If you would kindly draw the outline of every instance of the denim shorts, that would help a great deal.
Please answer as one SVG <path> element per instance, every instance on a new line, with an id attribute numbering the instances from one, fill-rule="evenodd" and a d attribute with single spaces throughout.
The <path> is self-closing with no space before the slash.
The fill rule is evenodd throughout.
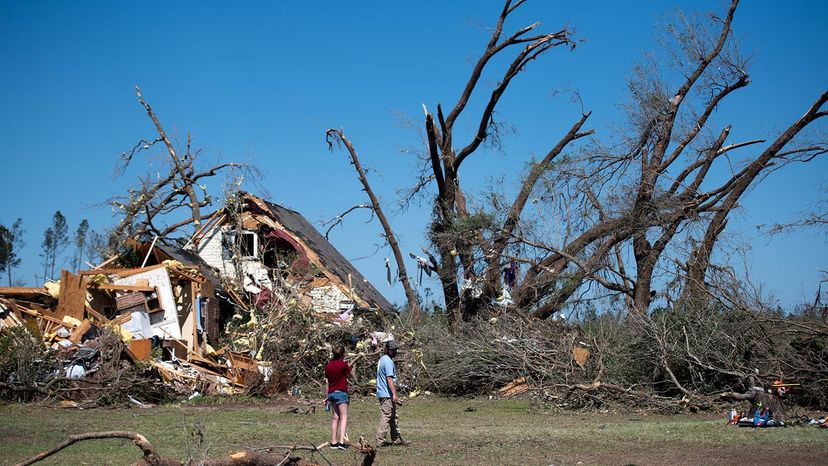
<path id="1" fill-rule="evenodd" d="M 327 400 L 331 403 L 335 403 L 336 405 L 345 404 L 349 404 L 349 397 L 347 393 L 342 391 L 337 390 L 328 394 Z"/>

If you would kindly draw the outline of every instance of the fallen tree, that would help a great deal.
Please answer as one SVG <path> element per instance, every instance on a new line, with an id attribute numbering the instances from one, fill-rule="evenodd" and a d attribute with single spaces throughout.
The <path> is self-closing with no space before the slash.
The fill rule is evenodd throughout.
<path id="1" fill-rule="evenodd" d="M 591 314 L 576 322 L 539 320 L 526 313 L 507 312 L 490 319 L 475 319 L 452 327 L 436 325 L 423 327 L 417 335 L 417 341 L 423 351 L 421 359 L 412 362 L 410 373 L 402 372 L 414 379 L 420 388 L 451 395 L 490 395 L 510 396 L 527 393 L 552 404 L 572 408 L 611 406 L 621 409 L 654 409 L 667 412 L 717 407 L 728 397 L 749 399 L 755 386 L 771 387 L 775 380 L 798 383 L 794 403 L 819 408 L 828 406 L 824 385 L 828 372 L 825 362 L 828 358 L 828 321 L 807 312 L 784 315 L 770 310 L 729 308 L 713 302 L 709 306 L 693 309 L 659 309 L 647 314 L 623 319 L 607 314 Z"/>

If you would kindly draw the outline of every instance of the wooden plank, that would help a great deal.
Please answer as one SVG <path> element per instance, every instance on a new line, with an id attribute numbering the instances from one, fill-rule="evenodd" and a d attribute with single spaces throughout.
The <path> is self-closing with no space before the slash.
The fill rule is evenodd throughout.
<path id="1" fill-rule="evenodd" d="M 136 340 L 132 340 L 129 345 L 129 348 L 134 357 L 139 360 L 148 360 L 150 357 L 152 349 L 151 344 L 152 343 L 150 339 L 140 339 Z"/>
<path id="2" fill-rule="evenodd" d="M 183 267 L 169 267 L 168 271 L 172 277 L 172 275 L 182 277 L 188 280 L 200 283 L 206 280 L 196 268 Z"/>
<path id="3" fill-rule="evenodd" d="M 12 296 L 13 295 L 25 295 L 29 296 L 34 295 L 42 295 L 49 296 L 49 293 L 45 291 L 43 287 L 35 288 L 37 287 L 0 287 L 0 295 Z"/>
<path id="4" fill-rule="evenodd" d="M 213 214 L 191 238 L 189 242 L 191 242 L 197 246 L 198 246 L 201 239 L 211 230 L 216 226 L 220 225 L 223 221 L 225 217 L 224 208 L 223 208 L 213 213 Z"/>
<path id="5" fill-rule="evenodd" d="M 100 269 L 104 266 L 114 261 L 120 257 L 119 255 L 114 255 L 109 258 L 100 264 L 94 267 L 94 269 Z"/>
<path id="6" fill-rule="evenodd" d="M 86 300 L 86 285 L 84 277 L 72 274 L 66 270 L 61 270 L 60 290 L 58 302 L 55 313 L 56 318 L 61 319 L 65 316 L 70 316 L 81 321 L 84 317 Z"/>
<path id="7" fill-rule="evenodd" d="M 134 285 L 106 284 L 90 284 L 89 288 L 93 289 L 97 289 L 113 291 L 126 291 L 147 292 L 151 292 L 155 291 L 155 288 L 150 286 Z"/>
<path id="8" fill-rule="evenodd" d="M 93 309 L 87 304 L 85 308 L 87 314 L 93 317 L 95 321 L 99 322 L 103 324 L 109 324 L 110 320 L 104 316 L 104 315 Z"/>
<path id="9" fill-rule="evenodd" d="M 22 313 L 33 316 L 39 319 L 46 321 L 52 322 L 57 324 L 62 325 L 62 320 L 52 317 L 44 315 L 36 311 L 25 308 L 18 306 L 16 310 Z"/>
<path id="10" fill-rule="evenodd" d="M 166 268 L 166 264 L 156 264 L 158 265 L 149 266 L 141 268 L 129 269 L 124 269 L 118 272 L 111 273 L 121 278 L 125 278 L 134 275 L 140 274 L 145 272 L 154 270 L 162 268 Z"/>
<path id="11" fill-rule="evenodd" d="M 103 275 L 116 274 L 133 270 L 128 268 L 110 268 L 108 269 L 95 269 L 82 271 L 78 272 L 78 275 L 88 276 L 93 275 Z"/>
<path id="12" fill-rule="evenodd" d="M 224 367 L 212 360 L 204 358 L 193 353 L 188 354 L 188 361 L 192 364 L 199 364 L 208 366 L 213 368 L 219 370 Z"/>
<path id="13" fill-rule="evenodd" d="M 69 337 L 69 340 L 74 343 L 80 343 L 81 339 L 85 333 L 91 329 L 92 323 L 86 318 L 81 324 L 72 331 Z"/>
<path id="14" fill-rule="evenodd" d="M 121 325 L 131 320 L 133 314 L 129 313 L 125 313 L 110 321 L 109 320 L 109 324 L 114 325 Z"/>

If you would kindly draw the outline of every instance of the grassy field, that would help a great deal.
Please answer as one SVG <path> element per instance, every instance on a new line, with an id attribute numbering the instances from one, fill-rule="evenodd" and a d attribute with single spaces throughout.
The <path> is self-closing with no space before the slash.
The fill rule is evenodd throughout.
<path id="1" fill-rule="evenodd" d="M 415 442 L 409 447 L 380 448 L 377 458 L 378 465 L 434 465 L 501 464 L 506 465 L 653 464 L 828 464 L 828 430 L 804 427 L 749 429 L 724 426 L 723 415 L 647 416 L 600 413 L 548 412 L 528 402 L 421 398 L 412 400 L 400 409 L 402 434 Z M 172 405 L 149 409 L 83 410 L 14 405 L 0 406 L 0 464 L 11 464 L 54 446 L 73 433 L 110 430 L 133 430 L 145 435 L 163 455 L 186 458 L 188 446 L 194 450 L 197 444 L 188 433 L 198 424 L 209 442 L 209 456 L 218 456 L 239 449 L 291 444 L 320 444 L 328 439 L 329 415 L 322 410 L 309 414 L 292 413 L 290 402 L 258 402 L 243 404 Z M 76 444 L 40 464 L 70 465 L 129 464 L 141 456 L 126 440 L 99 440 Z M 373 398 L 354 400 L 349 431 L 352 441 L 361 436 L 372 440 L 378 418 L 378 407 Z M 357 464 L 357 455 L 352 451 L 325 451 L 324 456 L 337 465 Z"/>

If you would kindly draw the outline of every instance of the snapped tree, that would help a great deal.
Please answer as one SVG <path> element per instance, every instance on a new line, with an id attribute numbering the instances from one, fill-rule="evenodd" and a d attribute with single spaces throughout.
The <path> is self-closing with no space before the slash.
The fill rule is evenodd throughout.
<path id="1" fill-rule="evenodd" d="M 700 298 L 716 244 L 742 197 L 773 171 L 792 162 L 806 162 L 825 152 L 825 143 L 797 138 L 811 124 L 826 115 L 827 90 L 806 107 L 802 116 L 773 138 L 730 141 L 731 125 L 720 123 L 711 118 L 732 93 L 749 85 L 748 63 L 739 53 L 732 27 L 739 0 L 733 0 L 723 17 L 684 18 L 667 27 L 662 59 L 637 67 L 629 85 L 628 119 L 617 137 L 593 138 L 577 147 L 573 144 L 594 133 L 585 127 L 592 113 L 584 110 L 573 116 L 570 128 L 523 173 L 517 193 L 488 207 L 470 208 L 460 180 L 461 167 L 473 162 L 482 147 L 499 144 L 501 127 L 493 118 L 511 85 L 529 65 L 560 46 L 573 50 L 576 42 L 568 28 L 541 33 L 539 21 L 506 33 L 508 19 L 526 2 L 506 0 L 488 40 L 458 98 L 447 113 L 438 102 L 436 116 L 427 111 L 424 122 L 428 153 L 414 191 L 426 190 L 433 197 L 434 217 L 429 230 L 446 307 L 455 319 L 469 319 L 503 294 L 503 273 L 512 263 L 524 266 L 508 287 L 517 306 L 544 318 L 580 301 L 591 289 L 593 295 L 622 297 L 628 308 L 640 315 L 648 310 L 654 298 L 653 279 L 657 267 L 674 263 L 678 286 L 663 292 L 681 303 Z M 561 225 L 557 239 L 535 226 L 542 215 Z M 460 121 L 470 121 L 475 130 L 468 138 L 461 138 Z M 478 94 L 484 94 L 481 111 L 474 113 L 468 104 Z M 482 77 L 494 74 L 499 78 L 488 90 Z M 692 247 L 682 252 L 675 238 L 682 237 Z M 737 155 L 743 155 L 740 163 L 729 165 Z M 722 179 L 710 173 L 730 173 Z M 677 252 L 665 255 L 671 245 Z"/>
<path id="2" fill-rule="evenodd" d="M 206 181 L 220 173 L 234 169 L 251 170 L 247 164 L 231 162 L 218 163 L 207 167 L 200 167 L 201 151 L 192 147 L 192 136 L 188 133 L 184 147 L 179 150 L 161 124 L 155 112 L 143 96 L 140 87 L 135 87 L 138 101 L 154 125 L 158 137 L 152 140 L 141 139 L 130 151 L 122 154 L 115 172 L 122 177 L 135 157 L 160 143 L 163 147 L 166 172 L 146 175 L 138 179 L 138 187 L 129 189 L 127 195 L 111 198 L 108 202 L 115 212 L 123 216 L 110 234 L 110 246 L 122 244 L 124 239 L 144 235 L 157 235 L 160 241 L 167 243 L 172 239 L 171 235 L 191 226 L 193 232 L 198 230 L 202 221 L 208 219 L 212 212 L 204 213 L 204 209 L 212 205 L 214 200 L 207 190 Z"/>

